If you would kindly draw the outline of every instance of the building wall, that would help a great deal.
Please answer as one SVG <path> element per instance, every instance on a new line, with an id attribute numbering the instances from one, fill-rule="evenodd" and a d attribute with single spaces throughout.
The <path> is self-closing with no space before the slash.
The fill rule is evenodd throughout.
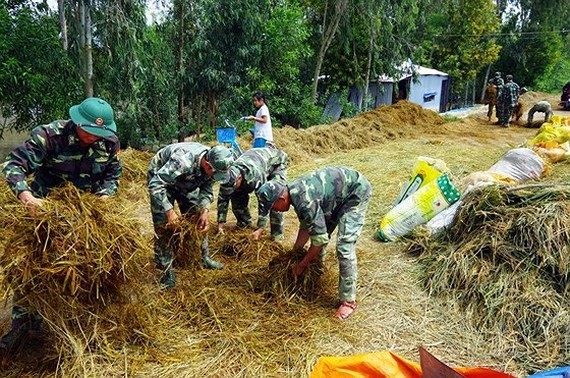
<path id="1" fill-rule="evenodd" d="M 423 107 L 439 112 L 440 108 L 440 100 L 441 98 L 442 82 L 448 77 L 431 75 L 419 76 L 419 82 L 412 81 L 408 100 Z"/>

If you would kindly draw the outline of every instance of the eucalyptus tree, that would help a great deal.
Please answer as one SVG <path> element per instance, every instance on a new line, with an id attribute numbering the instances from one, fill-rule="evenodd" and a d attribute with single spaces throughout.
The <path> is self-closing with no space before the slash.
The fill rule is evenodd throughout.
<path id="1" fill-rule="evenodd" d="M 58 39 L 58 23 L 57 18 L 44 3 L 11 0 L 0 4 L 0 108 L 3 121 L 0 132 L 0 137 L 6 128 L 20 131 L 27 130 L 38 124 L 66 117 L 65 111 L 74 101 L 79 89 L 74 65 L 68 58 Z"/>
<path id="2" fill-rule="evenodd" d="M 454 78 L 453 91 L 457 93 L 462 91 L 463 86 L 468 82 L 473 81 L 481 70 L 497 60 L 501 48 L 497 41 L 497 34 L 500 24 L 500 19 L 495 11 L 495 5 L 492 0 L 429 0 L 425 5 L 426 19 L 425 32 L 420 38 L 424 38 L 424 42 L 418 41 L 418 45 L 429 50 L 428 62 L 436 68 L 448 73 Z M 424 58 L 428 55 L 424 53 Z"/>
<path id="3" fill-rule="evenodd" d="M 178 86 L 182 85 L 184 98 L 178 100 L 189 105 L 190 109 L 179 115 L 179 119 L 187 119 L 193 132 L 200 134 L 205 123 L 209 131 L 217 125 L 220 105 L 225 96 L 230 96 L 236 88 L 246 85 L 247 72 L 250 68 L 259 66 L 262 59 L 260 41 L 264 17 L 267 13 L 267 2 L 263 1 L 254 2 L 247 0 L 201 0 L 193 2 L 176 16 L 175 22 L 177 26 L 173 44 L 175 51 L 183 51 L 177 67 Z M 179 2 L 174 2 L 175 10 Z"/>
<path id="4" fill-rule="evenodd" d="M 499 41 L 504 47 L 497 63 L 498 70 L 511 72 L 519 83 L 532 86 L 540 86 L 539 80 L 549 80 L 548 77 L 559 76 L 553 82 L 562 83 L 564 72 L 555 71 L 555 67 L 561 67 L 561 60 L 570 58 L 567 50 L 568 36 L 568 20 L 570 16 L 570 7 L 567 1 L 557 0 L 545 0 L 540 2 L 525 0 L 503 0 L 498 3 L 503 24 Z"/>
<path id="5" fill-rule="evenodd" d="M 312 16 L 318 26 L 316 29 L 318 38 L 316 48 L 315 66 L 312 83 L 312 95 L 313 101 L 317 101 L 317 94 L 318 84 L 321 73 L 321 69 L 326 55 L 329 48 L 336 37 L 338 32 L 341 19 L 345 14 L 347 8 L 352 0 L 308 0 L 307 14 Z"/>
<path id="6" fill-rule="evenodd" d="M 336 42 L 329 50 L 329 55 L 324 66 L 326 72 L 330 77 L 329 82 L 341 87 L 355 86 L 363 90 L 363 99 L 367 99 L 370 79 L 375 76 L 394 73 L 403 61 L 412 58 L 413 48 L 412 43 L 419 14 L 419 0 L 388 0 L 380 2 L 373 2 L 361 0 L 353 0 L 346 18 L 341 23 L 339 29 L 339 36 Z M 366 100 L 364 107 L 367 108 Z"/>

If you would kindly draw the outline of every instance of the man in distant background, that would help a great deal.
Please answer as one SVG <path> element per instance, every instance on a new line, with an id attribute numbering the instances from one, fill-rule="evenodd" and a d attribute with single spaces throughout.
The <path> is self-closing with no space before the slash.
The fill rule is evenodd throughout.
<path id="1" fill-rule="evenodd" d="M 513 80 L 513 75 L 507 75 L 505 85 L 498 92 L 498 104 L 500 109 L 499 120 L 501 126 L 505 127 L 509 127 L 510 120 L 512 116 L 513 112 L 518 101 L 520 87 Z"/>

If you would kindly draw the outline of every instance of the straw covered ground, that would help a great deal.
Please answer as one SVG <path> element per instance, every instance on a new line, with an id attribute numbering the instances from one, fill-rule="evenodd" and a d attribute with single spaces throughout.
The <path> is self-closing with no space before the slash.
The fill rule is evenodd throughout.
<path id="1" fill-rule="evenodd" d="M 440 249 L 430 247 L 420 257 L 406 253 L 409 241 L 383 244 L 374 239 L 375 228 L 407 180 L 418 155 L 445 160 L 456 181 L 475 171 L 486 170 L 506 151 L 527 141 L 537 130 L 519 127 L 501 128 L 487 122 L 484 108 L 472 117 L 451 122 L 406 101 L 327 126 L 319 126 L 305 130 L 287 128 L 274 131 L 277 143 L 293 157 L 289 172 L 291 180 L 320 166 L 345 165 L 361 171 L 371 181 L 374 191 L 363 233 L 356 248 L 359 260 L 358 310 L 344 323 L 332 317 L 337 304 L 338 264 L 331 244 L 319 280 L 291 282 L 287 273 L 292 261 L 300 257 L 291 251 L 298 224 L 292 210 L 286 214 L 286 240 L 280 243 L 250 240 L 250 229 L 215 235 L 215 211 L 211 211 L 210 246 L 215 258 L 226 265 L 221 271 L 204 270 L 188 259 L 184 268 L 177 268 L 177 286 L 174 290 L 160 291 L 152 259 L 152 225 L 145 184 L 148 155 L 125 151 L 122 156 L 130 179 L 123 180 L 119 195 L 108 202 L 92 202 L 86 197 L 67 199 L 67 208 L 51 212 L 49 206 L 39 219 L 28 218 L 5 187 L 0 191 L 1 221 L 0 243 L 7 248 L 2 252 L 4 289 L 14 265 L 18 272 L 37 271 L 41 289 L 30 298 L 46 293 L 34 303 L 46 318 L 43 332 L 35 333 L 22 349 L 1 356 L 2 371 L 8 376 L 41 376 L 284 377 L 307 377 L 319 356 L 353 354 L 387 349 L 417 362 L 417 347 L 422 345 L 437 357 L 454 366 L 486 366 L 520 375 L 560 364 L 568 359 L 566 341 L 549 331 L 562 329 L 566 319 L 563 311 L 546 332 L 530 313 L 523 317 L 524 324 L 517 324 L 505 304 L 489 294 L 489 308 L 482 311 L 478 292 L 486 284 L 499 293 L 507 279 L 522 290 L 532 287 L 546 291 L 530 291 L 524 303 L 534 303 L 532 309 L 552 316 L 566 304 L 558 301 L 563 292 L 543 285 L 536 276 L 550 270 L 555 278 L 564 274 L 566 232 L 553 232 L 558 227 L 564 230 L 566 212 L 562 197 L 543 197 L 537 221 L 543 227 L 531 230 L 511 224 L 512 236 L 503 223 L 491 222 L 484 231 L 513 241 L 517 253 L 542 248 L 541 260 L 527 266 L 530 276 L 518 271 L 477 275 L 471 271 L 490 264 L 512 268 L 521 255 L 482 262 L 441 250 L 448 269 L 428 264 Z M 481 284 L 469 291 L 476 301 L 455 294 L 437 295 L 446 283 L 453 286 L 461 273 Z M 569 179 L 567 162 L 558 163 L 544 183 L 563 183 Z M 2 313 L 0 332 L 8 329 L 11 291 L 5 290 L 6 305 Z M 49 223 L 50 243 L 34 238 L 38 231 L 30 225 Z M 518 218 L 531 225 L 534 218 L 529 210 L 520 205 Z M 46 313 L 41 300 L 61 309 L 58 313 Z M 429 285 L 424 272 L 428 270 L 441 279 Z M 94 294 L 99 286 L 106 293 L 104 306 Z M 526 191 L 486 197 L 519 196 L 524 203 Z M 35 259 L 34 251 L 46 252 L 53 260 Z M 75 287 L 64 276 L 63 271 L 75 272 Z M 553 222 L 546 215 L 552 208 L 558 214 Z M 106 257 L 119 253 L 121 257 L 109 262 Z M 497 199 L 495 207 L 511 209 Z M 83 327 L 84 334 L 74 332 L 74 325 Z M 508 222 L 508 215 L 496 215 L 501 221 Z M 16 256 L 32 256 L 25 262 Z M 88 258 L 96 261 L 93 265 L 85 264 Z M 461 263 L 449 262 L 452 255 Z M 493 287 L 493 279 L 501 280 Z"/>

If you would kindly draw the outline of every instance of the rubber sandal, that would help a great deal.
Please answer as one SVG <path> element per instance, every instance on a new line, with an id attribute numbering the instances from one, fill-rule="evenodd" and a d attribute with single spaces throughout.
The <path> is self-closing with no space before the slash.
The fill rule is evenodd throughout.
<path id="1" fill-rule="evenodd" d="M 357 307 L 357 303 L 355 302 L 351 302 L 343 301 L 337 310 L 335 314 L 335 317 L 341 320 L 345 320 L 347 319 L 353 314 Z"/>

